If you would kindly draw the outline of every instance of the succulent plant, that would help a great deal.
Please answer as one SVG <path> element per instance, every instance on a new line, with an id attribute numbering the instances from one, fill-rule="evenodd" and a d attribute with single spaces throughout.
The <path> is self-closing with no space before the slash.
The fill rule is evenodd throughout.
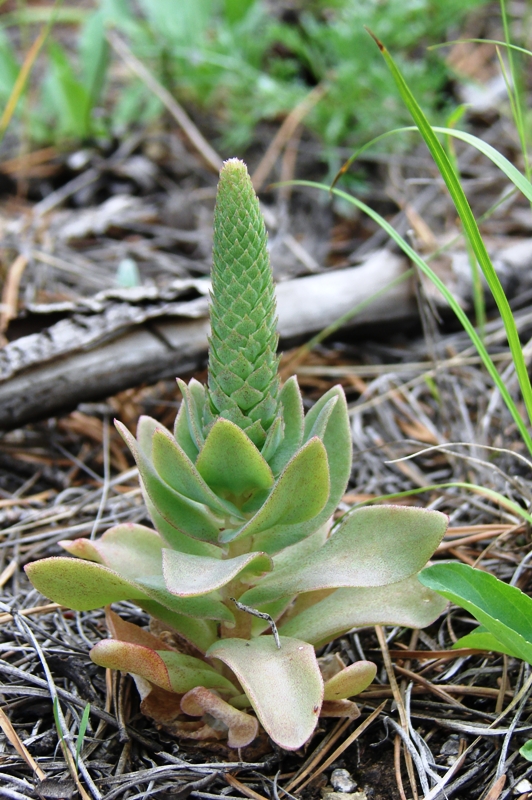
<path id="1" fill-rule="evenodd" d="M 296 750 L 310 738 L 320 715 L 357 717 L 357 706 L 349 700 L 372 682 L 376 667 L 365 660 L 345 667 L 338 659 L 318 661 L 315 649 L 356 626 L 389 623 L 423 628 L 439 615 L 446 601 L 419 583 L 416 577 L 445 534 L 446 516 L 416 507 L 363 506 L 331 522 L 350 476 L 352 451 L 347 407 L 342 387 L 333 387 L 304 415 L 301 395 L 295 377 L 279 389 L 275 299 L 263 219 L 244 163 L 231 159 L 222 168 L 215 211 L 213 281 L 208 388 L 194 380 L 180 384 L 183 399 L 172 434 L 150 416 L 140 418 L 136 438 L 119 422 L 115 423 L 137 462 L 145 502 L 155 529 L 136 524 L 117 525 L 97 540 L 63 541 L 62 545 L 73 557 L 47 558 L 26 566 L 30 581 L 46 596 L 77 611 L 106 606 L 111 638 L 98 642 L 90 654 L 96 664 L 132 673 L 140 692 L 144 712 L 182 735 L 198 738 L 227 737 L 230 747 L 246 746 L 256 737 L 260 724 L 279 746 Z M 151 632 L 123 621 L 109 606 L 121 600 L 131 600 L 152 616 Z"/>

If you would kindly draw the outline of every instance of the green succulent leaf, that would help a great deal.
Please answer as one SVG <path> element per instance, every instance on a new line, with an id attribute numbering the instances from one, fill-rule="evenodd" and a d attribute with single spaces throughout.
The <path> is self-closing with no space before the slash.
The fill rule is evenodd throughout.
<path id="1" fill-rule="evenodd" d="M 60 604 L 79 611 L 95 609 L 122 600 L 134 600 L 146 598 L 146 594 L 142 589 L 101 564 L 63 557 L 51 557 L 26 565 L 25 570 L 34 587 L 45 596 Z"/>
<path id="2" fill-rule="evenodd" d="M 236 500 L 250 501 L 254 494 L 267 492 L 273 484 L 274 478 L 270 467 L 247 435 L 233 422 L 220 418 L 213 425 L 196 462 L 197 471 L 214 492 Z"/>
<path id="3" fill-rule="evenodd" d="M 258 201 L 244 163 L 233 158 L 226 162 L 221 170 L 214 216 L 211 322 L 211 331 L 209 355 L 208 398 L 211 414 L 229 419 L 246 431 L 257 448 L 264 445 L 267 433 L 277 414 L 278 371 L 275 295 L 268 253 L 266 232 Z"/>
<path id="4" fill-rule="evenodd" d="M 237 507 L 230 503 L 221 499 L 211 490 L 194 465 L 169 432 L 164 429 L 157 428 L 153 431 L 151 456 L 153 465 L 158 474 L 171 488 L 190 499 L 208 506 L 214 512 L 221 515 L 230 515 L 243 518 Z"/>
<path id="5" fill-rule="evenodd" d="M 397 625 L 415 628 L 423 628 L 432 623 L 445 609 L 446 603 L 437 593 L 422 587 L 416 575 L 397 583 L 378 587 L 340 588 L 314 604 L 280 626 L 279 630 L 282 635 L 304 639 L 316 646 L 326 643 L 352 628 L 375 625 Z"/>
<path id="6" fill-rule="evenodd" d="M 297 523 L 311 519 L 317 516 L 326 504 L 329 493 L 329 474 L 327 456 L 324 446 L 318 438 L 314 438 L 301 448 L 288 464 L 262 507 L 248 523 L 235 531 L 227 530 L 221 534 L 220 541 L 229 542 L 237 538 L 254 535 L 268 530 L 281 521 L 285 524 Z"/>
<path id="7" fill-rule="evenodd" d="M 489 632 L 499 643 L 504 650 L 496 649 L 510 654 L 532 664 L 532 599 L 516 587 L 510 586 L 489 573 L 471 567 L 466 564 L 435 564 L 424 570 L 420 575 L 420 581 L 449 600 L 470 612 Z"/>
<path id="8" fill-rule="evenodd" d="M 217 690 L 235 697 L 239 692 L 233 684 L 200 659 L 167 650 L 156 651 L 145 646 L 128 642 L 107 639 L 97 643 L 89 653 L 93 662 L 105 668 L 116 669 L 137 675 L 168 691 L 182 694 L 199 685 Z"/>
<path id="9" fill-rule="evenodd" d="M 159 477 L 150 461 L 129 431 L 119 422 L 115 422 L 116 426 L 135 458 L 144 487 L 159 514 L 186 534 L 194 538 L 204 541 L 216 542 L 221 524 L 213 514 L 203 505 L 190 500 L 174 490 Z"/>
<path id="10" fill-rule="evenodd" d="M 227 584 L 245 571 L 249 575 L 262 573 L 271 570 L 273 566 L 272 561 L 266 554 L 253 552 L 232 558 L 222 560 L 178 553 L 166 548 L 163 552 L 163 571 L 166 587 L 173 594 L 183 597 L 201 595 L 219 589 Z"/>
<path id="11" fill-rule="evenodd" d="M 291 638 L 281 637 L 281 649 L 277 648 L 273 636 L 262 636 L 251 640 L 237 639 L 224 639 L 217 642 L 207 651 L 207 656 L 219 658 L 234 672 L 248 697 L 262 725 L 273 740 L 281 747 L 288 750 L 298 749 L 309 739 L 316 725 L 323 698 L 323 683 L 313 647 L 305 642 Z"/>
<path id="12" fill-rule="evenodd" d="M 419 571 L 426 563 L 442 539 L 447 526 L 447 517 L 439 512 L 404 506 L 371 506 L 358 509 L 346 516 L 321 549 L 300 560 L 297 571 L 289 567 L 282 570 L 276 570 L 262 579 L 259 585 L 247 591 L 241 598 L 247 605 L 256 605 L 267 602 L 279 597 L 336 587 L 377 586 L 396 583 Z"/>
<path id="13" fill-rule="evenodd" d="M 323 440 L 328 423 L 333 410 L 338 401 L 338 394 L 337 396 L 332 397 L 324 404 L 316 418 L 307 436 L 304 437 L 306 441 L 313 437 L 317 437 Z"/>
<path id="14" fill-rule="evenodd" d="M 303 441 L 307 441 L 322 411 L 333 397 L 337 397 L 337 401 L 330 413 L 322 439 L 328 456 L 331 490 L 328 502 L 321 515 L 324 515 L 323 522 L 331 516 L 336 509 L 345 491 L 351 473 L 352 457 L 352 439 L 345 395 L 342 386 L 334 386 L 310 409 L 305 418 L 305 427 Z"/>
<path id="15" fill-rule="evenodd" d="M 27 565 L 27 573 L 34 586 L 47 597 L 74 610 L 90 610 L 122 600 L 153 600 L 173 612 L 187 616 L 225 621 L 230 624 L 234 621 L 234 616 L 228 608 L 216 598 L 208 596 L 197 598 L 179 598 L 167 591 L 161 575 L 143 573 L 141 578 L 133 579 L 124 577 L 114 570 L 102 564 L 61 557 L 52 557 Z"/>
<path id="16" fill-rule="evenodd" d="M 175 550 L 180 552 L 216 558 L 222 558 L 222 551 L 217 545 L 196 539 L 189 536 L 173 525 L 159 513 L 144 488 L 142 487 L 144 501 L 149 515 L 156 529 L 160 534 L 166 543 Z"/>
<path id="17" fill-rule="evenodd" d="M 376 676 L 377 668 L 374 663 L 367 661 L 358 661 L 346 667 L 324 683 L 324 700 L 329 701 L 334 701 L 347 699 L 358 694 L 366 689 L 372 682 Z"/>
<path id="18" fill-rule="evenodd" d="M 105 532 L 99 540 L 78 539 L 73 541 L 64 540 L 60 543 L 63 548 L 73 555 L 100 563 L 119 573 L 123 578 L 135 580 L 139 576 L 160 575 L 162 570 L 162 550 L 164 546 L 164 542 L 157 532 L 144 526 L 132 523 L 125 523 L 114 527 Z"/>
<path id="19" fill-rule="evenodd" d="M 191 434 L 184 393 L 183 398 L 174 425 L 174 436 L 178 444 L 194 464 L 199 453 L 199 448 L 194 437 Z M 183 381 L 180 382 L 186 387 Z"/>
<path id="20" fill-rule="evenodd" d="M 278 449 L 284 438 L 284 423 L 281 415 L 278 415 L 275 419 L 268 432 L 266 438 L 264 445 L 261 450 L 261 454 L 265 461 L 269 463 Z"/>
<path id="21" fill-rule="evenodd" d="M 191 379 L 188 385 L 180 379 L 176 379 L 183 397 L 182 407 L 184 406 L 185 414 L 180 423 L 176 420 L 175 436 L 177 441 L 179 434 L 183 440 L 183 448 L 187 453 L 187 449 L 193 451 L 195 448 L 199 453 L 204 443 L 203 421 L 205 406 L 205 387 L 195 379 Z M 187 423 L 188 433 L 188 438 L 185 432 L 185 418 Z"/>
<path id="22" fill-rule="evenodd" d="M 279 407 L 284 427 L 284 436 L 271 459 L 262 453 L 269 462 L 274 475 L 279 475 L 301 446 L 303 442 L 304 420 L 304 412 L 302 399 L 296 377 L 293 376 L 286 381 L 279 394 Z"/>

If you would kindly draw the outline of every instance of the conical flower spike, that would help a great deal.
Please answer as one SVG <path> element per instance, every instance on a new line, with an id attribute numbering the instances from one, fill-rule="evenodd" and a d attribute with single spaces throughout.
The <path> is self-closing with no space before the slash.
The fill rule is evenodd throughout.
<path id="1" fill-rule="evenodd" d="M 205 424 L 220 416 L 230 420 L 244 430 L 259 449 L 264 445 L 267 433 L 276 416 L 279 389 L 277 346 L 275 294 L 267 249 L 267 236 L 258 201 L 244 163 L 235 158 L 225 163 L 221 171 L 215 210 L 212 279 L 211 329 L 208 386 Z"/>

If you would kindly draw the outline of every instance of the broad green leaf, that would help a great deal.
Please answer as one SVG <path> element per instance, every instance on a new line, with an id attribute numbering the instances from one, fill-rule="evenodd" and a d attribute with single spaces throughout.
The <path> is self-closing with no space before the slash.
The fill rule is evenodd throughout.
<path id="1" fill-rule="evenodd" d="M 374 663 L 367 661 L 358 661 L 346 667 L 325 682 L 324 691 L 324 700 L 333 701 L 347 699 L 358 694 L 368 687 L 374 679 L 377 671 L 377 667 Z"/>
<path id="2" fill-rule="evenodd" d="M 274 475 L 280 474 L 289 461 L 301 446 L 303 441 L 304 413 L 302 399 L 296 377 L 294 375 L 286 381 L 279 394 L 279 406 L 284 424 L 284 438 L 269 462 Z"/>
<path id="3" fill-rule="evenodd" d="M 532 761 L 532 740 L 529 740 L 520 748 L 519 752 L 527 761 Z"/>
<path id="4" fill-rule="evenodd" d="M 488 573 L 463 564 L 435 564 L 422 571 L 420 577 L 422 583 L 468 611 L 497 639 L 507 652 L 532 664 L 532 599 L 516 588 L 505 583 Z"/>
<path id="5" fill-rule="evenodd" d="M 241 599 L 247 605 L 257 605 L 280 597 L 328 588 L 376 586 L 396 583 L 419 571 L 426 563 L 442 539 L 447 526 L 447 517 L 439 512 L 404 506 L 371 506 L 358 509 L 346 516 L 321 549 L 300 560 L 297 571 L 289 567 L 282 570 L 276 570 L 263 578 L 259 585 L 245 592 Z"/>
<path id="6" fill-rule="evenodd" d="M 282 521 L 285 524 L 297 523 L 312 519 L 323 509 L 329 495 L 329 477 L 327 455 L 322 442 L 316 438 L 309 441 L 291 460 L 279 478 L 269 496 L 262 507 L 248 523 L 237 531 L 223 531 L 219 541 L 228 542 L 240 537 L 254 535 L 267 530 Z"/>
<path id="7" fill-rule="evenodd" d="M 157 428 L 153 433 L 151 454 L 152 462 L 156 472 L 171 488 L 190 499 L 208 506 L 215 513 L 243 518 L 236 506 L 220 498 L 211 490 L 189 458 L 166 429 Z"/>
<path id="8" fill-rule="evenodd" d="M 352 628 L 373 625 L 397 625 L 416 628 L 422 628 L 432 623 L 445 609 L 446 603 L 439 595 L 422 586 L 415 575 L 405 580 L 391 585 L 376 587 L 344 588 L 335 591 L 327 597 L 306 609 L 279 628 L 280 634 L 300 638 L 315 645 L 324 644 Z"/>
<path id="9" fill-rule="evenodd" d="M 168 691 L 183 694 L 198 685 L 216 689 L 235 697 L 239 692 L 233 684 L 200 659 L 167 650 L 156 651 L 142 645 L 109 639 L 97 643 L 90 652 L 91 660 L 100 666 L 135 674 Z"/>
<path id="10" fill-rule="evenodd" d="M 223 639 L 213 644 L 206 655 L 220 659 L 234 672 L 248 697 L 262 725 L 273 740 L 281 747 L 288 750 L 298 749 L 308 740 L 316 726 L 323 697 L 323 683 L 313 647 L 305 642 L 291 638 L 281 637 L 281 649 L 277 648 L 273 636 L 262 636 L 251 640 L 235 639 Z"/>
<path id="11" fill-rule="evenodd" d="M 453 645 L 453 649 L 464 648 L 469 648 L 504 653 L 513 657 L 514 653 L 511 650 L 500 643 L 495 636 L 485 629 L 484 626 L 478 626 L 480 627 L 469 634 L 457 640 Z"/>
<path id="12" fill-rule="evenodd" d="M 209 512 L 205 506 L 188 499 L 174 490 L 159 478 L 152 465 L 135 439 L 123 424 L 117 421 L 116 426 L 132 453 L 137 464 L 141 478 L 147 493 L 159 513 L 173 525 L 192 537 L 204 541 L 216 542 L 221 524 L 213 514 Z"/>
<path id="13" fill-rule="evenodd" d="M 253 552 L 224 560 L 178 553 L 172 550 L 163 549 L 163 571 L 166 587 L 171 593 L 182 597 L 202 595 L 220 588 L 224 586 L 244 571 L 250 574 L 266 572 L 272 569 L 273 565 L 271 560 L 265 553 Z"/>
<path id="14" fill-rule="evenodd" d="M 231 705 L 203 686 L 198 686 L 188 692 L 181 700 L 181 710 L 186 714 L 194 716 L 202 716 L 206 713 L 223 723 L 228 729 L 228 746 L 234 748 L 245 747 L 255 739 L 258 733 L 258 723 L 257 719 L 237 709 L 232 701 L 241 699 L 242 695 L 231 699 Z M 244 707 L 249 707 L 248 701 Z"/>
<path id="15" fill-rule="evenodd" d="M 242 429 L 228 420 L 221 418 L 215 422 L 208 435 L 196 463 L 197 470 L 212 490 L 233 499 L 248 500 L 257 492 L 264 492 L 270 489 L 274 481 L 271 469 L 256 447 Z"/>

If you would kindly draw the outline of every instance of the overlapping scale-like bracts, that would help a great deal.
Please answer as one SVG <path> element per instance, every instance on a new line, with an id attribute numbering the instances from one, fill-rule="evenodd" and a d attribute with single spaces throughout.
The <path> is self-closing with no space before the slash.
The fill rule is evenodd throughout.
<path id="1" fill-rule="evenodd" d="M 243 429 L 258 448 L 264 445 L 267 433 L 276 416 L 279 384 L 278 370 L 275 298 L 268 253 L 266 232 L 258 201 L 243 163 L 234 159 L 226 162 L 220 177 L 214 220 L 210 354 L 207 399 L 204 421 L 208 426 L 218 415 L 228 419 Z"/>

